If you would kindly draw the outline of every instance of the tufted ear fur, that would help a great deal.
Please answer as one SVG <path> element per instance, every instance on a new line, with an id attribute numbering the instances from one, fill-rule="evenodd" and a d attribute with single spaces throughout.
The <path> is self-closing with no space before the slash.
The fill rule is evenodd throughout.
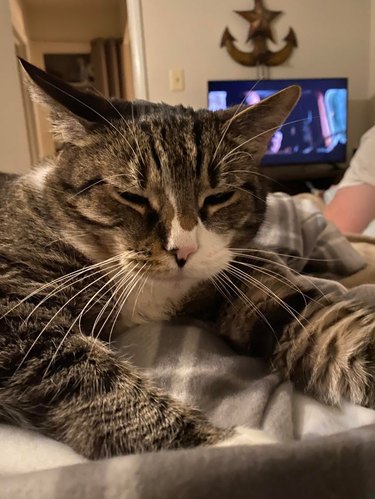
<path id="1" fill-rule="evenodd" d="M 242 106 L 242 107 L 235 106 L 223 111 L 216 111 L 225 126 L 229 127 L 230 133 L 237 135 L 240 139 L 245 149 L 251 153 L 256 161 L 259 161 L 265 152 L 269 141 L 274 133 L 282 124 L 288 116 L 300 98 L 301 90 L 299 86 L 295 85 L 286 88 L 276 93 L 254 105 L 249 107 Z"/>
<path id="2" fill-rule="evenodd" d="M 33 100 L 48 107 L 51 113 L 52 128 L 55 135 L 64 142 L 79 143 L 95 125 L 107 123 L 113 111 L 113 106 L 105 99 L 93 93 L 80 91 L 56 77 L 45 72 L 19 57 L 19 61 L 24 71 L 24 79 Z"/>

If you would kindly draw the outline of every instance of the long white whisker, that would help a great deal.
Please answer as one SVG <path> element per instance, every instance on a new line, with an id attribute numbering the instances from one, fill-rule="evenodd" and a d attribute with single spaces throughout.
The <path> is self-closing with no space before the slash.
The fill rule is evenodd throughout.
<path id="1" fill-rule="evenodd" d="M 247 263 L 240 260 L 234 260 L 234 262 L 241 265 L 252 269 L 256 271 L 267 275 L 272 276 L 277 280 L 300 293 L 304 297 L 304 301 L 307 306 L 307 300 L 321 305 L 321 302 L 315 299 L 310 297 L 303 292 L 299 287 L 284 275 L 271 270 L 272 269 L 264 269 L 264 267 L 260 267 L 254 264 Z M 318 287 L 314 286 L 315 283 L 310 282 L 317 290 L 324 299 L 326 297 Z"/>
<path id="2" fill-rule="evenodd" d="M 314 258 L 297 256 L 297 255 L 281 253 L 275 250 L 274 251 L 270 250 L 265 250 L 257 248 L 230 248 L 230 250 L 235 251 L 250 252 L 254 252 L 270 254 L 275 254 L 279 256 L 289 257 L 290 258 L 298 260 L 323 262 L 340 261 L 340 259 L 338 258 Z"/>
<path id="3" fill-rule="evenodd" d="M 225 127 L 221 137 L 213 155 L 212 160 L 213 161 L 215 159 L 219 149 L 224 139 L 226 134 L 230 127 L 234 119 L 236 119 L 241 113 L 240 111 L 242 106 L 246 100 L 249 95 L 255 88 L 262 79 L 262 78 L 255 82 L 251 88 L 245 95 L 241 102 L 239 103 L 235 112 Z M 243 111 L 247 110 L 247 108 Z M 215 168 L 217 167 L 216 165 Z"/>
<path id="4" fill-rule="evenodd" d="M 49 299 L 57 293 L 61 292 L 68 288 L 77 284 L 87 279 L 99 274 L 103 274 L 103 270 L 108 271 L 115 267 L 119 264 L 113 262 L 110 266 L 104 269 L 99 269 L 92 273 L 85 275 L 81 278 L 77 279 L 80 275 L 88 273 L 86 270 L 82 270 L 82 272 L 68 279 L 68 283 L 65 281 L 52 291 L 45 296 L 33 309 L 23 321 L 22 324 L 26 323 L 35 312 Z"/>
<path id="5" fill-rule="evenodd" d="M 65 302 L 63 306 L 62 305 L 47 323 L 46 323 L 29 348 L 26 353 L 22 360 L 18 366 L 15 372 L 19 370 L 25 361 L 27 357 L 39 339 L 43 334 L 49 326 L 63 309 L 78 296 L 90 287 L 105 277 L 105 274 L 103 274 L 92 282 L 91 282 L 86 286 L 75 294 Z M 70 326 L 69 331 L 71 330 L 72 326 Z M 51 361 L 50 363 L 49 365 L 51 365 Z"/>
<path id="6" fill-rule="evenodd" d="M 230 187 L 236 190 L 238 190 L 247 194 L 257 199 L 263 203 L 266 204 L 267 201 L 254 194 L 254 193 L 242 187 L 227 183 L 221 184 L 224 186 Z"/>
<path id="7" fill-rule="evenodd" d="M 276 341 L 279 343 L 278 337 L 276 332 L 268 320 L 265 316 L 244 292 L 231 280 L 229 276 L 224 273 L 220 275 L 232 288 L 236 294 L 242 301 L 246 305 L 250 306 L 251 309 L 255 312 L 256 316 L 263 320 L 268 326 L 272 332 L 274 336 Z"/>
<path id="8" fill-rule="evenodd" d="M 140 277 L 139 275 L 143 270 L 147 264 L 145 262 L 141 268 L 131 277 L 130 281 L 125 282 L 127 283 L 122 282 L 122 288 L 125 284 L 125 288 L 120 294 L 120 295 L 114 304 L 111 312 L 107 317 L 105 321 L 102 325 L 96 337 L 96 340 L 100 335 L 102 331 L 113 312 L 118 307 L 117 311 L 113 321 L 109 336 L 109 340 L 112 338 L 113 330 L 117 321 L 119 314 L 120 314 L 125 303 L 134 288 L 142 277 L 142 274 Z M 91 349 L 92 350 L 94 346 L 95 342 L 94 342 Z M 121 306 L 117 306 L 121 301 Z M 125 293 L 127 294 L 123 299 Z"/>
<path id="9" fill-rule="evenodd" d="M 72 323 L 69 328 L 66 332 L 61 341 L 57 347 L 47 367 L 43 376 L 44 377 L 47 375 L 48 371 L 57 355 L 58 352 L 62 346 L 69 334 L 72 329 L 79 319 L 80 315 L 81 316 L 82 312 L 80 313 Z M 124 269 L 122 269 L 115 275 L 117 276 L 124 272 Z M 91 301 L 93 299 L 91 298 L 84 308 L 84 310 Z M 93 348 L 93 344 L 92 346 L 89 355 L 90 357 Z M 110 283 L 108 281 L 106 284 Z M 105 288 L 103 286 L 101 289 Z"/>
<path id="10" fill-rule="evenodd" d="M 102 262 L 97 263 L 89 266 L 78 269 L 56 279 L 44 284 L 29 294 L 21 300 L 15 305 L 6 311 L 0 318 L 0 320 L 6 317 L 10 313 L 18 307 L 29 299 L 42 291 L 47 288 L 53 286 L 58 283 L 75 277 L 83 272 L 86 272 L 98 267 L 111 263 L 117 259 L 121 258 L 121 255 L 117 255 Z"/>
<path id="11" fill-rule="evenodd" d="M 274 271 L 270 269 L 265 269 L 256 265 L 251 265 L 253 264 L 243 262 L 239 260 L 234 260 L 230 263 L 235 263 L 244 266 L 262 274 L 272 277 L 283 284 L 286 284 L 289 288 L 293 289 L 302 295 L 304 298 L 305 305 L 307 305 L 306 296 L 303 292 L 298 286 L 285 276 Z"/>
<path id="12" fill-rule="evenodd" d="M 108 291 L 108 290 L 104 293 L 101 292 L 110 285 L 114 280 L 116 284 L 116 279 L 121 278 L 127 271 L 127 267 L 121 267 L 119 271 L 110 278 L 88 301 L 78 316 L 72 324 L 69 330 L 70 331 L 71 329 L 78 320 L 80 326 L 83 315 L 91 309 L 90 304 L 92 303 L 94 307 L 96 302 L 95 299 L 98 295 L 100 300 Z M 111 289 L 111 285 L 110 287 L 109 289 Z"/>
<path id="13" fill-rule="evenodd" d="M 270 132 L 275 131 L 284 127 L 285 126 L 294 124 L 305 121 L 306 119 L 307 118 L 302 118 L 304 119 L 301 119 L 290 121 L 281 125 L 276 126 L 268 129 L 260 133 L 259 133 L 243 142 L 235 147 L 228 153 L 222 158 L 221 162 L 225 161 L 230 154 L 247 144 L 260 137 Z"/>
<path id="14" fill-rule="evenodd" d="M 305 330 L 305 327 L 297 316 L 298 312 L 294 309 L 288 305 L 281 299 L 271 290 L 259 280 L 247 274 L 241 270 L 236 268 L 229 264 L 228 267 L 228 272 L 235 276 L 244 282 L 246 282 L 246 280 L 254 286 L 265 293 L 268 296 L 273 299 L 283 308 L 299 323 L 301 327 Z"/>
<path id="15" fill-rule="evenodd" d="M 84 102 L 80 99 L 62 89 L 56 85 L 48 81 L 46 83 L 59 91 L 73 99 L 92 111 L 98 116 L 101 118 L 115 130 L 127 143 L 132 151 L 135 157 L 136 157 L 136 153 L 127 139 L 118 129 L 113 123 L 112 123 L 104 116 L 96 110 Z"/>
<path id="16" fill-rule="evenodd" d="M 135 133 L 130 126 L 130 125 L 125 119 L 122 113 L 118 110 L 116 106 L 114 106 L 113 102 L 100 91 L 94 87 L 92 87 L 94 91 L 95 91 L 101 95 L 111 106 L 116 112 L 122 121 L 127 127 L 130 132 L 131 132 L 136 144 L 140 157 L 141 158 L 143 162 L 145 162 Z M 132 101 L 131 103 L 132 115 L 132 121 L 133 125 L 135 124 L 134 113 L 134 105 Z"/>
<path id="17" fill-rule="evenodd" d="M 275 265 L 285 269 L 298 276 L 301 276 L 300 272 L 290 267 L 284 263 L 278 262 L 256 255 L 252 254 L 248 254 L 239 252 L 232 249 L 233 255 L 238 256 L 244 258 L 248 258 L 251 260 L 256 260 L 267 263 L 271 263 Z M 319 288 L 313 280 L 309 279 L 309 283 L 320 293 L 322 297 L 325 297 L 325 293 Z M 308 279 L 308 276 L 302 276 L 307 279 Z M 268 253 L 276 254 L 272 252 Z M 291 256 L 290 254 L 286 256 Z"/>
<path id="18" fill-rule="evenodd" d="M 96 328 L 96 327 L 105 311 L 107 308 L 113 301 L 117 293 L 122 289 L 124 285 L 133 279 L 133 275 L 128 273 L 128 269 L 125 269 L 125 273 L 123 277 L 121 277 L 120 281 L 115 283 L 109 290 L 113 290 L 113 286 L 115 288 L 112 295 L 110 297 L 106 303 L 103 307 L 101 311 L 96 318 L 92 328 L 91 335 L 94 336 L 94 332 Z M 112 309 L 111 313 L 106 317 L 108 317 L 112 314 L 113 308 Z"/>

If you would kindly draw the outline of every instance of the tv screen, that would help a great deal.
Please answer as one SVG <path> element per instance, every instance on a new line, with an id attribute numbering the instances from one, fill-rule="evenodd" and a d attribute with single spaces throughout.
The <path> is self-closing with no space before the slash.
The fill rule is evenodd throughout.
<path id="1" fill-rule="evenodd" d="M 225 109 L 239 104 L 252 105 L 280 90 L 295 83 L 302 88 L 301 98 L 283 126 L 276 131 L 269 143 L 267 151 L 262 161 L 262 165 L 282 165 L 316 163 L 338 163 L 346 160 L 347 127 L 347 78 L 324 78 L 322 79 L 309 79 L 245 81 L 208 81 L 208 109 L 213 110 Z"/>

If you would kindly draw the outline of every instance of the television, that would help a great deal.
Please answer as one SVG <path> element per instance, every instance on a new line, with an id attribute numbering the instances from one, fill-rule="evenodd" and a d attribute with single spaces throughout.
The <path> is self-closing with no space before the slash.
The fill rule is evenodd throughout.
<path id="1" fill-rule="evenodd" d="M 262 160 L 262 165 L 285 165 L 317 163 L 335 164 L 346 161 L 348 82 L 347 78 L 318 78 L 314 79 L 295 79 L 227 81 L 208 81 L 208 109 L 213 110 L 218 110 L 241 104 L 252 105 L 280 90 L 290 85 L 295 84 L 299 85 L 302 91 L 300 100 L 283 125 L 275 132 L 268 145 L 267 151 Z"/>

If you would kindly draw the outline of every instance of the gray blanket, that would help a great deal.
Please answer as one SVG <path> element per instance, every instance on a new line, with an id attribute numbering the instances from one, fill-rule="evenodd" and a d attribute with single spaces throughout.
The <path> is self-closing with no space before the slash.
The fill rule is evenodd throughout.
<path id="1" fill-rule="evenodd" d="M 266 366 L 260 360 L 238 356 L 218 337 L 209 325 L 190 321 L 176 321 L 171 323 L 143 326 L 127 331 L 119 339 L 116 346 L 123 355 L 149 374 L 157 384 L 176 397 L 202 409 L 215 424 L 222 426 L 240 425 L 260 429 L 275 440 L 276 444 L 219 448 L 201 448 L 122 457 L 95 463 L 87 463 L 39 472 L 2 476 L 0 480 L 0 498 L 56 499 L 61 498 L 93 499 L 194 498 L 272 498 L 375 498 L 375 425 L 352 430 L 327 437 L 301 439 L 296 418 L 293 388 L 290 383 L 281 382 L 277 375 L 269 373 Z M 300 204 L 285 195 L 273 195 L 270 199 L 266 223 L 258 238 L 258 244 L 280 252 L 293 268 L 319 275 L 348 275 L 362 268 L 365 263 L 333 226 L 327 225 L 323 217 L 308 204 Z M 364 300 L 375 301 L 375 287 L 365 286 L 348 292 Z M 337 283 L 319 278 L 315 281 L 324 291 L 334 289 L 344 294 L 347 290 Z"/>

